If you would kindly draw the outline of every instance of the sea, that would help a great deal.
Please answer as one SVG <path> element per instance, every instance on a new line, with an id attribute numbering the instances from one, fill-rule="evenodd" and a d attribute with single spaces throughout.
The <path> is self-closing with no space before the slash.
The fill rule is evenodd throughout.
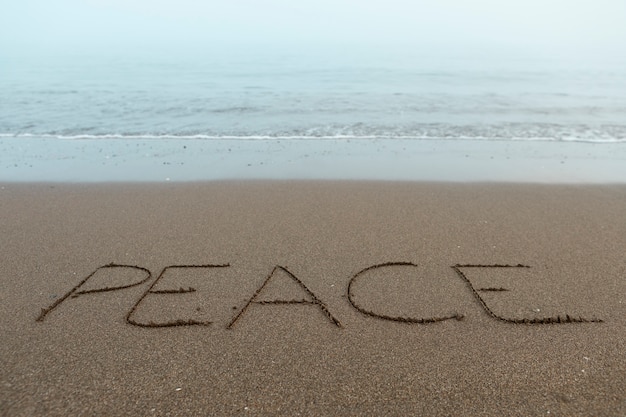
<path id="1" fill-rule="evenodd" d="M 255 46 L 231 48 L 197 46 L 193 47 L 64 51 L 13 52 L 0 54 L 0 138 L 119 139 L 260 139 L 264 140 L 315 139 L 373 139 L 589 142 L 598 143 L 626 143 L 626 58 L 620 56 L 604 57 L 600 60 L 552 51 L 527 53 L 516 49 L 484 50 L 394 46 L 324 47 L 292 46 L 284 49 Z"/>

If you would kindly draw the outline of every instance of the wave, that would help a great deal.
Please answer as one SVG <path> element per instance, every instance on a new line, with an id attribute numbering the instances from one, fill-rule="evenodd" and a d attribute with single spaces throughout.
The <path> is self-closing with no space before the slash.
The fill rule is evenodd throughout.
<path id="1" fill-rule="evenodd" d="M 604 138 L 588 139 L 576 137 L 557 139 L 546 137 L 532 137 L 516 138 L 467 136 L 450 137 L 414 136 L 354 135 L 313 136 L 293 135 L 244 135 L 240 136 L 224 135 L 173 135 L 169 134 L 163 135 L 129 135 L 111 134 L 89 135 L 82 134 L 74 135 L 28 134 L 19 134 L 1 133 L 0 138 L 16 138 L 74 140 L 243 140 L 362 140 L 384 139 L 393 140 L 416 140 L 481 141 L 527 141 L 560 142 L 607 143 L 626 143 L 626 139 L 620 138 Z"/>
<path id="2" fill-rule="evenodd" d="M 0 133 L 0 138 L 39 138 L 71 140 L 199 140 L 326 140 L 392 139 L 403 140 L 473 140 L 496 141 L 539 141 L 605 143 L 626 143 L 626 125 L 605 125 L 599 126 L 577 125 L 533 124 L 472 125 L 426 124 L 393 127 L 385 126 L 375 126 L 358 123 L 349 126 L 337 125 L 310 127 L 306 128 L 229 131 L 207 131 L 193 130 L 166 132 L 139 132 L 135 131 L 111 133 L 107 132 L 94 132 L 95 129 L 64 129 L 60 131 L 36 132 L 8 132 Z"/>

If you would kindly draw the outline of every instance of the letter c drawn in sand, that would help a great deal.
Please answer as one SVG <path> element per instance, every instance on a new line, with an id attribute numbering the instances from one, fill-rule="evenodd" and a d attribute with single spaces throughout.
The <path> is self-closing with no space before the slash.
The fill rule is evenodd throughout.
<path id="1" fill-rule="evenodd" d="M 376 264 L 363 269 L 355 274 L 349 281 L 347 293 L 349 303 L 358 311 L 365 315 L 380 319 L 411 324 L 427 324 L 439 322 L 452 319 L 463 320 L 464 315 L 455 313 L 450 315 L 438 317 L 420 318 L 397 316 L 391 316 L 384 314 L 380 314 L 361 306 L 354 300 L 353 285 L 358 279 L 362 279 L 363 274 L 370 271 L 387 267 L 402 266 L 408 266 L 415 267 L 419 266 L 410 262 L 385 262 L 387 263 Z"/>

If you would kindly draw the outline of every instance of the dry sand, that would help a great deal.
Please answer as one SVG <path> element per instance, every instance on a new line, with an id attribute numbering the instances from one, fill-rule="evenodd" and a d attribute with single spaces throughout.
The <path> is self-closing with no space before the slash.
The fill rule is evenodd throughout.
<path id="1" fill-rule="evenodd" d="M 349 415 L 626 416 L 626 185 L 584 186 L 285 181 L 281 182 L 221 182 L 155 185 L 2 184 L 0 191 L 0 415 Z M 95 291 L 139 283 L 126 289 Z M 189 326 L 167 326 L 181 321 Z"/>

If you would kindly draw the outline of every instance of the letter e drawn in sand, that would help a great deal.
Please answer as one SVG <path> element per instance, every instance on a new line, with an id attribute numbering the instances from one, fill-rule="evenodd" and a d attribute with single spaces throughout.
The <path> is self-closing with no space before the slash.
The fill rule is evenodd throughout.
<path id="1" fill-rule="evenodd" d="M 161 327 L 188 326 L 207 326 L 213 323 L 210 321 L 205 321 L 190 319 L 177 319 L 161 322 L 156 322 L 152 321 L 146 322 L 140 322 L 132 317 L 141 303 L 150 295 L 156 296 L 161 295 L 177 295 L 197 292 L 193 287 L 184 288 L 180 287 L 177 289 L 167 289 L 159 290 L 153 289 L 158 282 L 165 276 L 167 271 L 178 269 L 183 269 L 200 270 L 210 268 L 225 268 L 231 266 L 228 264 L 210 264 L 208 265 L 172 265 L 164 267 L 158 277 L 139 299 L 127 314 L 126 319 L 127 323 L 137 326 L 150 328 Z"/>
<path id="2" fill-rule="evenodd" d="M 575 317 L 568 314 L 536 318 L 509 318 L 496 314 L 480 294 L 481 292 L 494 293 L 511 291 L 509 289 L 501 287 L 476 288 L 463 271 L 462 269 L 468 268 L 473 269 L 484 268 L 504 270 L 518 268 L 531 268 L 522 264 L 513 265 L 503 264 L 481 265 L 465 264 L 464 265 L 459 264 L 451 266 L 461 279 L 467 284 L 479 303 L 483 308 L 491 317 L 503 322 L 517 324 L 553 324 L 576 323 L 602 323 L 603 319 L 591 318 Z"/>
<path id="3" fill-rule="evenodd" d="M 276 265 L 262 284 L 226 328 L 231 329 L 244 314 L 252 304 L 263 305 L 310 305 L 318 307 L 331 323 L 338 327 L 342 327 L 341 323 L 332 315 L 324 303 L 310 290 L 306 287 L 302 281 L 286 268 L 280 265 Z M 283 272 L 288 277 L 294 281 L 304 293 L 306 298 L 286 300 L 279 299 L 269 300 L 257 300 L 268 284 L 279 272 Z"/>
<path id="4" fill-rule="evenodd" d="M 359 271 L 350 279 L 347 290 L 349 303 L 358 311 L 363 314 L 372 317 L 385 320 L 411 324 L 426 324 L 440 322 L 452 319 L 455 319 L 459 321 L 464 319 L 463 315 L 458 313 L 442 316 L 436 316 L 424 318 L 420 318 L 397 316 L 392 316 L 375 312 L 357 304 L 354 298 L 353 285 L 357 280 L 362 279 L 364 274 L 369 271 L 383 268 L 403 266 L 417 267 L 416 264 L 409 262 L 387 262 L 370 266 Z"/>
<path id="5" fill-rule="evenodd" d="M 62 297 L 57 300 L 47 308 L 42 308 L 41 312 L 36 321 L 43 321 L 49 313 L 56 308 L 68 298 L 76 298 L 82 295 L 106 292 L 121 290 L 137 286 L 143 284 L 151 278 L 151 273 L 148 269 L 134 265 L 126 265 L 111 263 L 97 268 Z M 134 282 L 113 286 L 103 286 L 103 287 L 81 290 L 81 288 L 89 282 L 96 274 L 101 273 L 120 271 L 125 269 L 133 271 L 139 271 L 142 275 L 146 274 L 144 278 Z"/>

